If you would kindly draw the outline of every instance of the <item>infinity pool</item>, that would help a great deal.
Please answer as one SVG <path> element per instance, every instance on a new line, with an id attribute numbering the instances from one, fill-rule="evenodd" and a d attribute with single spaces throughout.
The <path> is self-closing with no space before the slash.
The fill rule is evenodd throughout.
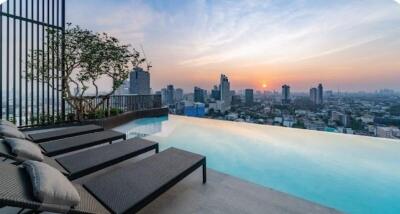
<path id="1" fill-rule="evenodd" d="M 252 124 L 192 118 L 177 116 L 168 117 L 140 119 L 119 127 L 115 130 L 126 132 L 130 138 L 140 136 L 160 143 L 161 150 L 171 147 L 175 147 L 205 155 L 207 159 L 209 168 L 252 182 L 284 192 L 348 213 L 400 213 L 400 141 L 384 139 L 285 128 Z"/>

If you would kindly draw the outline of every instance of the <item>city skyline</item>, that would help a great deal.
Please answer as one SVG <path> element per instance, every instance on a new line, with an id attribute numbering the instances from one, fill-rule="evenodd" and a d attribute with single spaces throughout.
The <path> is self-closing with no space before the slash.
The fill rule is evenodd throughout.
<path id="1" fill-rule="evenodd" d="M 308 91 L 310 86 L 323 82 L 326 87 L 336 91 L 373 91 L 384 88 L 400 89 L 396 80 L 400 78 L 400 63 L 397 59 L 400 54 L 400 5 L 393 0 L 381 1 L 336 1 L 332 2 L 294 1 L 277 2 L 273 1 L 167 1 L 154 0 L 150 1 L 128 0 L 120 1 L 103 1 L 103 6 L 93 0 L 83 1 L 71 0 L 67 9 L 68 21 L 98 31 L 105 31 L 138 48 L 143 45 L 150 60 L 153 64 L 152 75 L 152 89 L 157 90 L 168 84 L 178 85 L 186 90 L 196 86 L 204 88 L 213 88 L 215 77 L 222 73 L 229 75 L 233 89 L 250 88 L 261 90 L 265 85 L 267 90 L 277 90 L 284 84 L 288 84 L 300 91 Z"/>

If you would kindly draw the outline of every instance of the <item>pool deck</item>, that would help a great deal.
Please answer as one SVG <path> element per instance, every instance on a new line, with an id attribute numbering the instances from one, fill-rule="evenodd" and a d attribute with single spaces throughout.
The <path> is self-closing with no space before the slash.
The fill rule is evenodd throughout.
<path id="1" fill-rule="evenodd" d="M 332 209 L 328 208 L 279 192 L 240 180 L 231 176 L 227 175 L 208 169 L 208 182 L 204 186 L 201 182 L 201 170 L 198 170 L 193 174 L 185 179 L 180 183 L 143 209 L 140 213 L 144 214 L 159 213 L 165 214 L 186 213 L 238 213 L 242 214 L 267 213 L 309 213 L 340 213 Z"/>
<path id="2" fill-rule="evenodd" d="M 305 213 L 309 214 L 314 213 L 339 213 L 338 211 L 283 193 L 251 183 L 242 180 L 207 168 L 208 180 L 206 184 L 202 184 L 202 170 L 200 168 L 162 195 L 139 212 L 141 214 L 151 214 L 158 213 L 162 214 L 215 213 L 238 213 L 242 214 L 267 213 L 292 214 L 301 213 Z M 128 160 L 122 163 L 98 172 L 99 173 L 105 173 L 114 169 L 122 167 L 126 164 L 130 164 L 154 153 L 150 152 L 140 157 Z M 77 182 L 83 181 L 91 176 L 88 176 L 77 180 Z"/>

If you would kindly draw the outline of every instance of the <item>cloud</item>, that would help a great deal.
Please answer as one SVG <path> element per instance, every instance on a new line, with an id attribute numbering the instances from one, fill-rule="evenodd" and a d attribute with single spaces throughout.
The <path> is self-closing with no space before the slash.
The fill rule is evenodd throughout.
<path id="1" fill-rule="evenodd" d="M 287 6 L 281 6 L 279 12 L 273 11 L 278 6 L 269 4 L 260 10 L 253 7 L 251 3 L 245 2 L 241 4 L 228 5 L 221 4 L 209 14 L 206 30 L 201 32 L 203 36 L 199 39 L 194 38 L 192 48 L 193 57 L 189 57 L 181 62 L 182 65 L 200 66 L 224 62 L 241 58 L 266 58 L 270 61 L 289 62 L 320 55 L 325 55 L 336 52 L 344 47 L 348 49 L 359 46 L 360 41 L 368 41 L 372 38 L 379 37 L 384 33 L 381 28 L 385 22 L 395 18 L 399 21 L 399 15 L 395 16 L 394 11 L 388 10 L 386 6 L 374 4 L 367 6 L 358 2 L 345 4 L 329 5 L 313 8 L 309 5 L 292 3 Z"/>
<path id="2" fill-rule="evenodd" d="M 393 1 L 377 1 L 373 0 L 355 1 L 339 0 L 335 1 L 289 0 L 282 1 L 264 0 L 200 0 L 186 1 L 172 0 L 168 1 L 156 0 L 124 0 L 118 1 L 102 0 L 100 5 L 98 0 L 69 0 L 67 9 L 69 21 L 86 26 L 95 30 L 108 32 L 137 47 L 142 43 L 154 64 L 153 77 L 157 83 L 164 82 L 170 72 L 178 75 L 184 72 L 201 71 L 206 73 L 210 70 L 221 69 L 228 70 L 245 66 L 250 70 L 254 70 L 271 65 L 282 67 L 308 60 L 316 61 L 322 58 L 336 62 L 339 55 L 349 60 L 357 60 L 365 57 L 367 52 L 370 58 L 379 59 L 392 58 L 400 53 L 400 15 L 398 7 L 393 7 Z M 336 65 L 336 67 L 354 67 L 359 65 Z"/>

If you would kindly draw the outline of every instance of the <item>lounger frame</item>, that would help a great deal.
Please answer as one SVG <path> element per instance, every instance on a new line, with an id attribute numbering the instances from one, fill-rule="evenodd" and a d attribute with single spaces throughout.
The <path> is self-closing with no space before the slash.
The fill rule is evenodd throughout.
<path id="1" fill-rule="evenodd" d="M 68 128 L 60 129 L 62 130 L 50 131 L 41 133 L 33 134 L 27 134 L 30 139 L 31 140 L 36 143 L 41 143 L 49 141 L 61 139 L 91 133 L 95 132 L 104 131 L 103 127 L 92 124 L 91 125 L 73 126 Z M 31 136 L 40 135 L 48 135 L 52 133 L 60 133 L 57 135 L 50 136 L 37 139 Z M 71 132 L 70 133 L 66 132 L 69 129 L 73 130 L 80 129 L 79 131 Z M 86 126 L 86 130 L 84 129 Z M 89 129 L 87 128 L 90 127 Z"/>

